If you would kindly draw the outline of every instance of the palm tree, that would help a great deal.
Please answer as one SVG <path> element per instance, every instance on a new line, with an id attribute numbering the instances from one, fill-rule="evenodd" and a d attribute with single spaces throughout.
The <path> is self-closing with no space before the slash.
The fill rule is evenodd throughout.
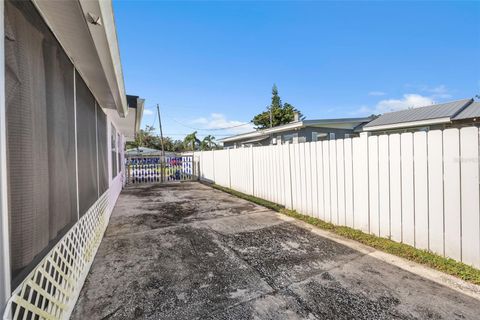
<path id="1" fill-rule="evenodd" d="M 211 135 L 207 135 L 203 140 L 201 146 L 203 151 L 204 150 L 210 150 L 213 148 L 217 147 L 217 145 L 215 141 L 215 137 Z"/>
<path id="2" fill-rule="evenodd" d="M 200 140 L 196 137 L 197 131 L 195 131 L 192 133 L 187 135 L 184 139 L 184 143 L 186 148 L 188 148 L 190 145 L 192 149 L 192 151 L 195 150 L 195 144 L 200 144 Z"/>

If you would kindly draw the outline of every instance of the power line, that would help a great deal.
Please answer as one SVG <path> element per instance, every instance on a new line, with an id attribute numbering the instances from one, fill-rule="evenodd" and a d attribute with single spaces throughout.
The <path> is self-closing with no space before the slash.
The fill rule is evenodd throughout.
<path id="1" fill-rule="evenodd" d="M 152 126 L 150 127 L 154 128 L 158 114 L 158 108 L 156 111 L 157 114 L 155 114 Z"/>
<path id="2" fill-rule="evenodd" d="M 174 118 L 169 118 L 171 119 L 177 123 L 185 127 L 189 128 L 193 130 L 204 131 L 218 131 L 231 129 L 236 128 L 250 124 L 250 122 L 248 122 L 232 126 L 220 128 L 209 128 L 211 129 L 205 128 L 196 128 L 185 124 L 179 121 Z"/>
<path id="3" fill-rule="evenodd" d="M 164 133 L 165 136 L 184 136 L 190 134 L 191 132 L 187 133 Z M 219 137 L 224 137 L 231 136 L 231 134 L 217 134 L 214 136 Z M 158 135 L 159 134 L 155 135 L 158 136 Z"/>
<path id="4" fill-rule="evenodd" d="M 164 114 L 164 117 L 168 118 L 181 125 L 187 128 L 198 131 L 219 131 L 233 129 L 240 127 L 245 126 L 250 124 L 250 122 L 240 123 L 241 124 L 226 127 L 218 128 L 199 128 L 193 127 L 182 122 L 172 117 L 166 116 Z M 158 114 L 158 108 L 155 115 L 154 116 L 153 122 L 151 128 L 155 126 Z M 217 134 L 217 136 L 229 136 L 229 134 Z M 183 135 L 185 134 L 172 134 L 174 135 Z M 156 106 L 152 107 L 150 107 L 156 109 Z"/>

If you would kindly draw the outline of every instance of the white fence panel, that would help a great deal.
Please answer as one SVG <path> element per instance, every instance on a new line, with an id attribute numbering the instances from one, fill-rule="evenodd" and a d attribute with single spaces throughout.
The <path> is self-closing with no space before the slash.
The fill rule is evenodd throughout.
<path id="1" fill-rule="evenodd" d="M 318 187 L 318 172 L 317 167 L 318 169 L 317 162 L 317 143 L 315 142 L 311 142 L 310 145 L 310 162 L 311 166 L 312 184 L 312 188 L 311 192 L 312 196 L 312 216 L 319 218 L 318 198 L 319 194 Z"/>
<path id="2" fill-rule="evenodd" d="M 221 186 L 228 187 L 230 186 L 229 167 L 228 162 L 229 164 L 229 150 L 216 150 L 218 151 L 213 151 L 215 167 L 214 168 L 214 172 L 215 182 Z"/>
<path id="3" fill-rule="evenodd" d="M 252 183 L 251 179 L 252 175 L 252 166 L 250 150 L 246 151 L 245 149 L 230 149 L 230 165 L 232 169 L 230 170 L 231 186 L 234 189 L 242 192 L 247 194 L 251 194 L 251 189 Z"/>
<path id="4" fill-rule="evenodd" d="M 392 134 L 389 136 L 390 178 L 390 210 L 391 232 L 391 238 L 396 241 L 401 242 L 402 240 L 402 194 L 401 171 L 401 151 L 400 134 Z"/>
<path id="5" fill-rule="evenodd" d="M 324 188 L 324 217 L 325 221 L 332 222 L 331 209 L 331 195 L 330 182 L 331 178 L 330 169 L 330 158 L 329 141 L 322 141 L 323 157 L 323 180 L 324 180 L 323 184 Z"/>
<path id="6" fill-rule="evenodd" d="M 438 130 L 428 132 L 427 137 L 428 141 L 427 145 L 428 157 L 428 186 L 429 220 L 429 249 L 437 254 L 444 255 L 444 199 L 443 176 L 443 136 L 442 131 Z"/>
<path id="7" fill-rule="evenodd" d="M 336 148 L 337 152 L 337 183 L 338 205 L 338 225 L 346 225 L 345 202 L 345 173 L 344 150 L 344 140 L 339 138 L 336 142 L 337 144 Z"/>
<path id="8" fill-rule="evenodd" d="M 414 199 L 414 179 L 413 156 L 413 134 L 409 132 L 401 134 L 401 180 L 402 202 L 402 240 L 403 242 L 413 246 L 415 245 L 415 222 Z"/>
<path id="9" fill-rule="evenodd" d="M 338 225 L 338 205 L 337 170 L 337 160 L 336 141 L 334 140 L 329 140 L 330 171 L 330 175 L 331 205 L 331 211 L 332 223 Z"/>
<path id="10" fill-rule="evenodd" d="M 428 195 L 428 182 L 427 137 L 426 132 L 414 132 L 414 182 L 415 226 L 415 247 L 420 248 L 427 249 L 429 248 L 428 241 L 429 228 Z"/>
<path id="11" fill-rule="evenodd" d="M 270 200 L 269 197 L 269 191 L 271 183 L 268 173 L 269 166 L 268 163 L 268 151 L 267 147 L 262 147 L 261 159 L 262 165 L 262 173 L 261 177 L 262 185 L 262 197 L 265 199 Z"/>
<path id="12" fill-rule="evenodd" d="M 313 210 L 312 191 L 313 187 L 312 182 L 312 178 L 311 157 L 311 143 L 305 143 L 305 164 L 306 172 L 305 170 L 306 184 L 306 209 L 305 213 L 311 216 L 313 216 Z"/>
<path id="13" fill-rule="evenodd" d="M 459 129 L 447 129 L 443 131 L 444 137 L 443 141 L 444 145 L 444 184 L 445 221 L 445 256 L 460 260 L 461 258 L 461 210 L 460 187 L 459 140 Z"/>
<path id="14" fill-rule="evenodd" d="M 325 203 L 324 199 L 325 195 L 324 186 L 324 177 L 323 154 L 323 144 L 320 140 L 314 144 L 316 144 L 317 174 L 318 188 L 317 186 L 318 213 L 318 217 L 323 220 L 325 220 Z"/>
<path id="15" fill-rule="evenodd" d="M 307 213 L 307 201 L 306 178 L 306 164 L 305 158 L 306 160 L 305 153 L 305 143 L 301 143 L 300 145 L 299 143 L 299 165 L 298 163 L 299 171 L 300 189 L 299 205 L 298 210 L 303 213 Z"/>
<path id="16" fill-rule="evenodd" d="M 369 188 L 368 183 L 368 140 L 366 136 L 363 135 L 360 137 L 353 138 L 353 168 L 354 200 L 354 227 L 365 232 L 369 232 L 369 197 L 368 192 Z"/>
<path id="17" fill-rule="evenodd" d="M 298 201 L 297 197 L 298 193 L 298 187 L 297 183 L 298 177 L 297 179 L 298 173 L 298 165 L 297 161 L 298 155 L 297 149 L 298 151 L 298 145 L 292 144 L 290 146 L 289 144 L 290 154 L 290 174 L 292 194 L 292 209 L 294 210 L 298 210 Z"/>
<path id="18" fill-rule="evenodd" d="M 264 152 L 265 159 L 265 177 L 266 195 L 266 199 L 270 201 L 273 201 L 274 196 L 275 178 L 272 174 L 271 170 L 272 168 L 272 152 L 271 148 L 265 147 L 264 148 L 265 154 Z"/>
<path id="19" fill-rule="evenodd" d="M 370 233 L 374 234 L 378 236 L 380 228 L 379 209 L 379 169 L 378 146 L 378 136 L 372 136 L 368 138 L 368 154 L 369 158 L 368 161 L 369 169 L 368 167 L 369 179 L 369 189 L 370 227 Z"/>
<path id="20" fill-rule="evenodd" d="M 379 187 L 379 218 L 380 236 L 388 238 L 390 237 L 390 174 L 389 151 L 389 135 L 382 135 L 378 137 L 378 155 L 379 165 L 378 163 L 379 181 L 378 183 Z"/>
<path id="21" fill-rule="evenodd" d="M 292 188 L 291 171 L 291 167 L 290 158 L 291 160 L 290 151 L 290 146 L 291 145 L 287 144 L 281 146 L 282 150 L 283 162 L 283 167 L 284 183 L 285 187 L 284 192 L 285 206 L 290 209 L 293 209 L 292 196 L 293 191 Z"/>
<path id="22" fill-rule="evenodd" d="M 261 197 L 261 189 L 260 191 L 261 185 L 260 187 L 261 175 L 260 156 L 261 148 L 252 148 L 252 165 L 254 173 L 253 174 L 253 178 L 254 184 L 253 182 L 254 196 L 257 197 Z"/>
<path id="23" fill-rule="evenodd" d="M 466 264 L 473 265 L 480 269 L 480 212 L 479 189 L 479 130 L 475 127 L 469 127 L 460 129 L 461 153 L 460 163 L 461 165 L 461 192 L 462 224 L 462 259 Z"/>
<path id="24" fill-rule="evenodd" d="M 214 170 L 214 166 L 215 168 L 214 162 L 213 151 L 210 151 L 206 152 L 200 152 L 201 170 L 201 179 L 208 181 L 213 182 L 215 181 Z"/>
<path id="25" fill-rule="evenodd" d="M 353 151 L 352 139 L 350 138 L 344 140 L 344 147 L 345 155 L 344 153 L 345 169 L 345 200 L 346 226 L 353 227 L 354 221 L 354 203 L 353 198 L 354 200 L 353 174 L 353 158 L 352 149 Z"/>

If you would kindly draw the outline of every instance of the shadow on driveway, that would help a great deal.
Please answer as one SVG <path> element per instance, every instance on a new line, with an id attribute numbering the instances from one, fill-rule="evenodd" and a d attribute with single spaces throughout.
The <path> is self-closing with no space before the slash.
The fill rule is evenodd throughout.
<path id="1" fill-rule="evenodd" d="M 480 302 L 472 298 L 318 235 L 296 224 L 279 219 L 275 212 L 198 183 L 183 183 L 179 184 L 129 187 L 122 192 L 111 217 L 110 223 L 79 298 L 71 319 L 396 319 L 480 319 Z"/>

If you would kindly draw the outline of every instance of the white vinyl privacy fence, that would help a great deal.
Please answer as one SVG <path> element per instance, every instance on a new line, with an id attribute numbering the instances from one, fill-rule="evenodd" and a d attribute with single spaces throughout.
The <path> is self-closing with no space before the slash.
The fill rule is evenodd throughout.
<path id="1" fill-rule="evenodd" d="M 326 141 L 201 152 L 194 153 L 199 163 L 201 179 L 284 205 L 301 213 L 316 217 L 334 224 L 348 226 L 373 234 L 434 252 L 480 268 L 479 147 L 479 130 L 476 126 L 423 132 L 386 134 L 372 137 L 363 134 L 359 137 Z"/>

